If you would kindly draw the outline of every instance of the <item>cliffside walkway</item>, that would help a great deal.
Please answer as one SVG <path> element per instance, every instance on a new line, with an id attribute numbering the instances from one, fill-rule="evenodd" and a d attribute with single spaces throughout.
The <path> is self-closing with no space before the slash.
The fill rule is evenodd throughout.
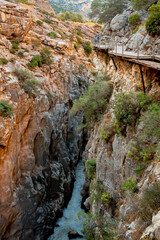
<path id="1" fill-rule="evenodd" d="M 109 41 L 104 39 L 100 39 L 100 40 L 95 42 L 94 40 L 92 43 L 94 48 L 101 51 L 107 51 L 110 56 L 118 56 L 124 58 L 126 58 L 126 60 L 130 61 L 143 65 L 147 67 L 153 68 L 159 70 L 160 70 L 160 51 L 159 49 L 159 54 L 155 54 L 155 47 L 153 44 L 151 55 L 146 55 L 140 52 L 139 47 L 138 45 L 135 52 L 131 51 L 128 51 L 124 50 L 124 44 L 117 44 L 117 42 L 115 41 Z"/>

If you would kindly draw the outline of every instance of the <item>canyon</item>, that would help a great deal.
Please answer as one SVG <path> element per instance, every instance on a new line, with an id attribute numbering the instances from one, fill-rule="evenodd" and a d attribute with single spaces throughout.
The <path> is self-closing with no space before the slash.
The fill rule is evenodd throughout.
<path id="1" fill-rule="evenodd" d="M 160 77 L 159 70 L 142 65 L 140 70 L 140 65 L 121 57 L 108 55 L 107 51 L 92 50 L 90 54 L 86 54 L 84 44 L 89 41 L 89 45 L 100 30 L 96 23 L 91 25 L 82 23 L 64 22 L 57 17 L 47 1 L 28 1 L 29 4 L 0 0 L 0 62 L 0 103 L 5 100 L 12 108 L 11 112 L 7 114 L 6 110 L 0 110 L 0 240 L 26 240 L 30 239 L 39 240 L 52 238 L 53 228 L 56 224 L 56 220 L 63 215 L 63 209 L 68 203 L 71 197 L 75 179 L 76 166 L 81 159 L 84 163 L 86 180 L 82 193 L 85 207 L 94 215 L 99 214 L 102 218 L 107 216 L 110 222 L 114 221 L 114 229 L 117 234 L 109 239 L 145 240 L 160 239 L 160 213 L 158 207 L 154 211 L 148 224 L 139 217 L 137 204 L 146 189 L 155 183 L 159 184 L 160 170 L 159 160 L 160 155 L 158 138 L 148 139 L 143 144 L 144 149 L 150 142 L 157 147 L 155 155 L 151 155 L 140 175 L 136 174 L 135 169 L 139 168 L 142 161 L 134 159 L 137 152 L 130 153 L 132 144 L 137 141 L 137 136 L 144 130 L 138 119 L 146 115 L 146 111 L 138 106 L 136 107 L 134 119 L 135 124 L 126 124 L 123 133 L 116 131 L 113 125 L 115 121 L 115 100 L 119 94 L 131 94 L 131 103 L 137 103 L 136 94 L 141 93 L 142 101 L 152 101 L 144 99 L 147 95 L 159 104 L 160 98 Z M 113 91 L 100 118 L 86 130 L 77 131 L 78 127 L 84 123 L 84 113 L 73 114 L 72 109 L 74 100 L 85 94 L 85 90 L 100 80 L 113 86 Z M 147 34 L 146 29 L 141 26 L 137 32 L 131 36 L 128 17 L 134 10 L 129 9 L 113 19 L 110 25 L 105 25 L 102 29 L 102 36 L 109 37 L 117 35 L 119 43 L 125 43 L 126 49 L 134 50 L 138 43 L 142 51 L 147 54 L 151 53 L 152 46 L 151 42 L 155 42 L 155 52 L 159 52 L 159 38 L 152 38 Z M 123 185 L 129 178 L 136 181 L 136 191 L 123 191 Z M 88 174 L 87 161 L 95 159 L 96 170 L 91 178 Z M 100 183 L 102 193 L 97 201 L 96 196 L 99 190 L 92 188 L 96 183 Z M 97 237 L 92 239 L 103 239 L 98 228 L 94 227 Z M 146 95 L 142 95 L 145 87 Z"/>

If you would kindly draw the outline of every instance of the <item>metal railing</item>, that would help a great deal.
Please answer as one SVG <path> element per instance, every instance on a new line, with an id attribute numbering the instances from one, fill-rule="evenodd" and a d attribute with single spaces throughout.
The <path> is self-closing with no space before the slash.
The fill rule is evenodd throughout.
<path id="1" fill-rule="evenodd" d="M 140 50 L 139 45 L 138 43 L 135 51 L 126 51 L 125 48 L 125 43 L 119 44 L 116 39 L 108 39 L 104 37 L 103 37 L 99 39 L 95 39 L 92 41 L 93 47 L 95 47 L 101 49 L 108 50 L 109 53 L 113 53 L 113 52 L 118 55 L 122 55 L 122 57 L 127 55 L 131 57 L 136 57 L 134 58 L 140 59 L 142 56 L 147 58 L 148 57 L 152 58 L 152 60 L 155 60 L 155 55 L 156 57 L 155 50 L 155 43 L 152 44 L 152 49 L 151 54 L 146 55 L 141 53 Z"/>

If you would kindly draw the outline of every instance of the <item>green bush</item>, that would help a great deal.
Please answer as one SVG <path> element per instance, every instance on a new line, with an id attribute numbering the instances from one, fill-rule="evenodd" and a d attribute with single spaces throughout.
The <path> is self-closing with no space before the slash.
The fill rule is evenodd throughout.
<path id="1" fill-rule="evenodd" d="M 138 190 L 137 181 L 137 180 L 130 177 L 122 184 L 122 189 L 123 191 L 127 191 L 134 192 Z"/>
<path id="2" fill-rule="evenodd" d="M 46 35 L 52 38 L 57 38 L 57 33 L 55 32 L 50 32 Z"/>
<path id="3" fill-rule="evenodd" d="M 34 40 L 32 41 L 33 47 L 38 48 L 40 47 L 40 41 L 36 40 Z"/>
<path id="4" fill-rule="evenodd" d="M 141 18 L 139 14 L 134 14 L 130 16 L 129 19 L 130 24 L 132 28 L 134 28 L 139 24 L 140 24 L 141 19 L 140 21 Z"/>
<path id="5" fill-rule="evenodd" d="M 128 125 L 133 126 L 135 125 L 137 120 L 140 116 L 140 111 L 142 110 L 146 110 L 150 104 L 151 104 L 152 100 L 150 97 L 143 93 L 138 93 L 137 95 L 132 93 L 126 94 L 128 93 L 119 93 L 115 98 L 113 107 L 114 111 L 114 114 L 116 119 L 115 124 L 116 122 L 117 132 L 121 132 L 125 136 L 126 128 Z"/>
<path id="6" fill-rule="evenodd" d="M 154 37 L 156 36 L 160 36 L 160 2 L 156 3 L 158 4 L 153 4 L 149 9 L 150 14 L 148 19 L 146 23 L 146 28 L 149 34 Z"/>
<path id="7" fill-rule="evenodd" d="M 100 135 L 101 139 L 107 142 L 109 141 L 111 137 L 115 134 L 115 127 L 113 122 L 108 122 L 108 123 L 104 125 L 104 127 L 100 129 Z"/>
<path id="8" fill-rule="evenodd" d="M 1 100 L 0 103 L 0 116 L 7 117 L 11 117 L 13 113 L 13 109 L 12 106 L 8 103 L 9 102 L 5 100 Z"/>
<path id="9" fill-rule="evenodd" d="M 13 63 L 17 60 L 14 58 L 10 58 L 10 60 L 9 61 Z"/>
<path id="10" fill-rule="evenodd" d="M 87 87 L 87 83 L 85 79 L 81 77 L 78 77 L 78 82 L 80 86 L 84 86 Z"/>
<path id="11" fill-rule="evenodd" d="M 12 43 L 12 48 L 10 50 L 11 53 L 13 54 L 17 53 L 16 52 L 19 48 L 19 41 L 18 40 L 14 40 L 10 42 Z"/>
<path id="12" fill-rule="evenodd" d="M 10 53 L 15 54 L 17 50 L 13 48 L 11 48 L 10 51 Z"/>
<path id="13" fill-rule="evenodd" d="M 86 122 L 84 126 L 91 126 L 100 119 L 105 110 L 106 110 L 107 106 L 108 103 L 113 91 L 113 86 L 111 83 L 101 82 L 96 82 L 98 83 L 93 83 L 93 84 L 89 86 L 88 90 L 86 90 L 82 96 L 77 100 L 75 100 L 71 111 L 74 114 L 82 112 L 84 112 L 85 120 Z"/>
<path id="14" fill-rule="evenodd" d="M 4 58 L 0 58 L 0 65 L 7 64 L 8 62 L 8 60 Z"/>
<path id="15" fill-rule="evenodd" d="M 152 0 L 131 0 L 131 3 L 133 7 L 135 10 L 146 9 L 147 7 L 148 6 L 149 6 L 156 1 Z"/>
<path id="16" fill-rule="evenodd" d="M 44 47 L 41 51 L 40 53 L 42 61 L 42 64 L 47 64 L 48 65 L 52 64 L 52 60 L 51 57 L 52 59 L 52 54 L 51 50 L 47 47 Z"/>
<path id="17" fill-rule="evenodd" d="M 160 105 L 157 103 L 152 103 L 148 108 L 148 109 L 144 115 L 142 117 L 141 115 L 140 122 L 142 123 L 143 127 L 142 133 L 142 137 L 144 140 L 151 139 L 155 138 L 155 137 L 160 140 L 160 109 Z"/>
<path id="18" fill-rule="evenodd" d="M 84 49 L 84 51 L 87 57 L 90 57 L 88 56 L 92 53 L 92 49 L 91 42 L 90 41 L 85 41 L 82 45 Z"/>
<path id="19" fill-rule="evenodd" d="M 143 194 L 139 200 L 138 205 L 138 213 L 139 215 L 145 222 L 150 223 L 151 223 L 153 213 L 157 213 L 157 212 L 160 208 L 160 185 L 158 183 L 154 183 L 147 188 L 145 190 L 143 193 Z"/>
<path id="20" fill-rule="evenodd" d="M 16 0 L 16 2 L 21 3 L 28 5 L 30 5 L 30 3 L 26 0 Z"/>
<path id="21" fill-rule="evenodd" d="M 46 18 L 42 20 L 44 21 L 43 22 L 50 24 L 54 24 L 53 23 L 50 19 Z"/>
<path id="22" fill-rule="evenodd" d="M 84 38 L 83 34 L 82 34 L 81 30 L 77 30 L 76 33 L 79 37 Z"/>
<path id="23" fill-rule="evenodd" d="M 78 36 L 77 39 L 78 44 L 82 44 L 81 38 Z"/>
<path id="24" fill-rule="evenodd" d="M 146 164 L 145 163 L 141 163 L 138 168 L 137 167 L 134 171 L 137 175 L 142 176 L 144 169 L 145 171 Z"/>
<path id="25" fill-rule="evenodd" d="M 37 66 L 40 67 L 42 66 L 42 59 L 40 55 L 35 55 L 32 59 L 27 65 L 29 68 L 33 68 Z"/>
<path id="26" fill-rule="evenodd" d="M 94 176 L 96 172 L 96 160 L 94 159 L 90 159 L 86 161 L 85 166 L 86 164 L 87 174 L 89 179 L 93 179 Z"/>
<path id="27" fill-rule="evenodd" d="M 66 37 L 64 33 L 58 29 L 56 30 L 58 34 L 59 33 L 61 35 L 62 39 L 66 39 Z"/>
<path id="28" fill-rule="evenodd" d="M 76 51 L 78 51 L 78 47 L 76 43 L 74 43 L 74 47 Z"/>
<path id="29" fill-rule="evenodd" d="M 96 213 L 94 214 L 81 212 L 78 215 L 79 218 L 82 223 L 83 227 L 83 231 L 82 231 L 86 240 L 99 240 L 103 239 L 108 240 L 112 240 L 116 239 L 116 233 L 114 228 L 115 226 L 115 224 L 111 218 L 105 216 L 107 215 L 103 214 L 103 216 L 100 212 L 96 214 Z"/>
<path id="30" fill-rule="evenodd" d="M 24 56 L 23 52 L 19 51 L 18 54 L 19 57 L 23 57 Z"/>
<path id="31" fill-rule="evenodd" d="M 63 21 L 68 21 L 79 22 L 83 22 L 83 18 L 82 17 L 80 14 L 72 13 L 68 11 L 64 12 L 63 12 L 59 15 L 57 16 Z"/>
<path id="32" fill-rule="evenodd" d="M 43 26 L 43 22 L 39 20 L 37 20 L 36 23 L 41 26 L 42 24 Z"/>
<path id="33" fill-rule="evenodd" d="M 18 79 L 21 83 L 21 86 L 24 88 L 25 92 L 31 96 L 35 96 L 37 92 L 37 87 L 41 85 L 40 84 L 31 73 L 26 70 L 20 70 L 16 69 L 15 72 L 16 76 L 17 74 Z"/>

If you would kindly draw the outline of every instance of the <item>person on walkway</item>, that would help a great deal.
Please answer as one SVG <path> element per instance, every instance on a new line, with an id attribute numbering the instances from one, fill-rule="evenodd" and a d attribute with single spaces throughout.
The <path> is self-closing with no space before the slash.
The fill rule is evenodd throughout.
<path id="1" fill-rule="evenodd" d="M 97 36 L 97 40 L 99 43 L 99 33 Z"/>

